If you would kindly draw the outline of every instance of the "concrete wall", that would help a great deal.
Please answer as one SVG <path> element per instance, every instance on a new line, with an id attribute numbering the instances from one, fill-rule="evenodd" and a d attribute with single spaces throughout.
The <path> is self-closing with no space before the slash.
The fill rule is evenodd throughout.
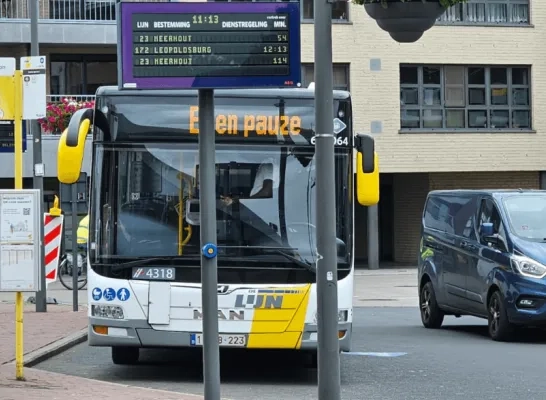
<path id="1" fill-rule="evenodd" d="M 516 188 L 531 189 L 540 189 L 540 174 L 536 171 L 520 171 L 518 172 L 487 172 L 465 173 L 425 173 L 393 174 L 394 202 L 394 261 L 406 263 L 416 263 L 417 259 L 422 211 L 428 191 L 443 189 L 512 189 Z"/>

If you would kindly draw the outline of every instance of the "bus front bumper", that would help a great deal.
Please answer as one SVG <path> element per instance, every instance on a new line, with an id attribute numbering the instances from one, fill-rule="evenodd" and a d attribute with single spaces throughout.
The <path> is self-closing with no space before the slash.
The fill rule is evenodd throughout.
<path id="1" fill-rule="evenodd" d="M 126 346 L 131 347 L 154 348 L 177 347 L 192 347 L 190 337 L 190 332 L 167 331 L 155 330 L 144 320 L 115 320 L 91 317 L 89 319 L 88 342 L 89 346 L 105 347 Z M 317 350 L 317 325 L 309 324 L 305 324 L 300 350 Z M 338 323 L 340 351 L 346 352 L 351 351 L 352 323 Z M 271 346 L 266 348 L 275 348 L 273 339 Z"/>

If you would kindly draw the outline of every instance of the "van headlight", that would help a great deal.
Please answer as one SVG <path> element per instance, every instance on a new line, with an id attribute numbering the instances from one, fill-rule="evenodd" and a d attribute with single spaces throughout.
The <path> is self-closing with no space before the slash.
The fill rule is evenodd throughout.
<path id="1" fill-rule="evenodd" d="M 546 276 L 546 266 L 534 260 L 524 256 L 511 255 L 511 261 L 513 268 L 522 275 L 528 277 L 540 279 Z"/>

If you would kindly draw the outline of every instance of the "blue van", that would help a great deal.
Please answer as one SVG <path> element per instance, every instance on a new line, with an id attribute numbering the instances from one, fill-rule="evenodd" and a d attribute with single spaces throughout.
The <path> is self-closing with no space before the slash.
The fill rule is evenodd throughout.
<path id="1" fill-rule="evenodd" d="M 488 319 L 489 334 L 494 341 L 510 341 L 517 327 L 546 325 L 546 191 L 538 190 L 444 190 L 430 192 L 427 197 L 422 219 L 420 250 L 418 265 L 418 283 L 421 320 L 426 328 L 440 328 L 446 315 L 469 315 Z"/>

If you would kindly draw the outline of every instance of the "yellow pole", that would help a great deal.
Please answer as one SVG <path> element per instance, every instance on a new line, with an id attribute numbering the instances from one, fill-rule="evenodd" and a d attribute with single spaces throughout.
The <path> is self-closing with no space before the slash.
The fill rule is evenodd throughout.
<path id="1" fill-rule="evenodd" d="M 14 78 L 15 91 L 14 134 L 14 163 L 15 189 L 23 189 L 23 178 L 22 174 L 23 166 L 22 162 L 23 152 L 22 121 L 22 75 L 21 71 L 16 71 Z M 15 354 L 16 362 L 16 380 L 24 380 L 23 355 L 23 339 L 24 335 L 23 324 L 23 311 L 24 305 L 22 292 L 16 292 L 16 330 L 15 334 L 16 344 Z"/>
<path id="2" fill-rule="evenodd" d="M 179 219 L 178 224 L 179 232 L 178 255 L 182 255 L 183 251 L 183 240 L 184 242 L 183 233 L 184 230 L 183 225 L 183 219 L 184 215 L 183 214 L 184 210 L 183 199 L 184 190 L 183 185 L 183 173 L 182 171 L 178 174 L 180 178 L 179 202 L 179 216 L 178 214 Z"/>

